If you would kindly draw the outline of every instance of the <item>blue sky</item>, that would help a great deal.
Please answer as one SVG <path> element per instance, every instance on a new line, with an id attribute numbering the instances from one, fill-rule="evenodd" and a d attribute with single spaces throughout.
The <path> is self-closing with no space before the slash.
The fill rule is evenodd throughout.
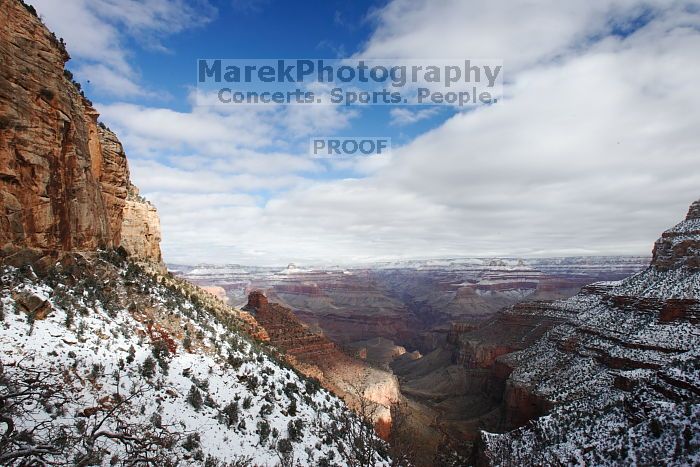
<path id="1" fill-rule="evenodd" d="M 118 134 L 127 151 L 133 180 L 160 211 L 165 261 L 261 264 L 361 262 L 390 259 L 455 256 L 530 256 L 648 254 L 660 232 L 682 218 L 687 206 L 700 196 L 700 95 L 695 88 L 700 76 L 700 3 L 696 0 L 509 1 L 441 0 L 323 1 L 231 0 L 31 0 L 49 27 L 66 40 L 73 59 L 67 65 L 84 85 L 104 121 Z M 399 59 L 468 58 L 502 58 L 506 77 L 505 102 L 458 113 L 446 107 L 379 106 L 375 107 L 287 106 L 272 108 L 204 108 L 193 105 L 197 58 L 342 58 L 350 56 Z M 321 161 L 307 155 L 308 137 L 319 135 L 392 137 L 394 150 L 390 156 Z"/>
<path id="2" fill-rule="evenodd" d="M 140 85 L 155 92 L 156 96 L 116 96 L 107 90 L 91 85 L 88 74 L 80 76 L 83 85 L 93 100 L 103 103 L 126 101 L 152 105 L 163 105 L 177 111 L 188 111 L 192 105 L 187 98 L 195 82 L 196 61 L 201 58 L 255 59 L 278 58 L 345 58 L 362 50 L 375 25 L 373 14 L 386 4 L 386 0 L 342 1 L 315 1 L 293 2 L 278 0 L 226 1 L 211 2 L 216 9 L 205 26 L 193 28 L 162 39 L 158 45 L 168 50 L 155 49 L 146 41 L 126 36 L 125 46 L 129 49 L 129 61 L 138 73 Z M 343 134 L 353 136 L 387 136 L 401 144 L 437 125 L 454 112 L 448 108 L 435 107 L 428 117 L 409 125 L 392 124 L 391 108 L 383 106 L 373 106 L 356 110 L 363 115 L 345 129 Z M 84 61 L 78 56 L 67 67 L 80 69 Z"/>

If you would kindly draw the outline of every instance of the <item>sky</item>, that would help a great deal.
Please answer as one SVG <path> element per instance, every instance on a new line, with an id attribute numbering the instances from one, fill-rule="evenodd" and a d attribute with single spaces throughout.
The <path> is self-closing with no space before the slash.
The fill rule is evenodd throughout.
<path id="1" fill-rule="evenodd" d="M 460 256 L 648 255 L 661 232 L 682 220 L 691 202 L 700 198 L 700 1 L 622 0 L 515 1 L 431 0 L 298 1 L 272 0 L 30 0 L 50 29 L 65 40 L 72 59 L 67 63 L 100 113 L 100 119 L 117 133 L 127 152 L 132 180 L 157 207 L 161 220 L 163 257 L 170 263 L 234 263 L 256 265 L 351 263 L 397 259 Z M 460 109 L 443 106 L 345 106 L 197 107 L 195 96 L 197 59 L 348 58 L 445 59 L 492 58 L 504 60 L 505 98 L 497 105 Z M 320 160 L 308 154 L 309 136 L 384 136 L 392 138 L 391 155 Z"/>

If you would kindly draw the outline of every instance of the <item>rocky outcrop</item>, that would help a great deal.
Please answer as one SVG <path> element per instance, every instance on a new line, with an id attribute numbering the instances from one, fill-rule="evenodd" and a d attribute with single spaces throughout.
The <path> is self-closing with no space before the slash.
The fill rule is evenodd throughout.
<path id="1" fill-rule="evenodd" d="M 375 368 L 360 360 L 353 358 L 339 350 L 334 343 L 323 335 L 312 331 L 298 319 L 290 309 L 275 303 L 269 303 L 267 297 L 261 291 L 254 291 L 249 294 L 248 303 L 243 309 L 251 314 L 258 323 L 266 330 L 271 344 L 284 352 L 289 362 L 304 374 L 318 379 L 323 386 L 342 397 L 351 408 L 358 409 L 366 406 L 368 402 L 373 405 L 372 414 L 380 432 L 387 433 L 387 428 L 391 426 L 391 405 L 399 399 L 398 381 L 390 372 Z"/>
<path id="2" fill-rule="evenodd" d="M 244 309 L 251 310 L 263 314 L 267 314 L 269 304 L 266 296 L 262 292 L 258 291 L 252 291 L 248 296 L 248 302 Z"/>
<path id="3" fill-rule="evenodd" d="M 533 303 L 530 312 L 556 318 L 560 323 L 519 351 L 500 356 L 495 360 L 494 371 L 504 378 L 501 423 L 482 433 L 482 462 L 497 465 L 629 464 L 686 465 L 694 458 L 700 446 L 693 434 L 698 432 L 697 417 L 700 405 L 700 339 L 697 328 L 700 311 L 700 272 L 696 265 L 700 259 L 698 221 L 699 205 L 696 201 L 685 221 L 665 232 L 656 244 L 653 260 L 648 269 L 620 282 L 602 283 L 587 287 L 578 295 L 568 300 L 546 304 Z M 510 313 L 529 312 L 515 307 Z"/>
<path id="4" fill-rule="evenodd" d="M 55 37 L 30 10 L 17 0 L 0 0 L 0 246 L 5 256 L 27 248 L 48 251 L 88 251 L 125 246 L 135 255 L 150 260 L 160 261 L 156 210 L 136 204 L 128 205 L 129 172 L 123 148 L 113 133 L 97 122 L 98 114 L 63 67 L 69 57 L 62 42 Z M 150 235 L 146 241 L 136 238 L 143 233 Z"/>
<path id="5" fill-rule="evenodd" d="M 655 244 L 653 255 L 652 266 L 659 271 L 667 271 L 684 266 L 692 270 L 696 271 L 700 270 L 700 201 L 696 201 L 690 208 L 685 221 L 684 221 L 663 233 L 661 238 Z"/>
<path id="6" fill-rule="evenodd" d="M 121 228 L 121 238 L 120 245 L 131 255 L 141 258 L 146 258 L 160 262 L 161 258 L 160 243 L 161 238 L 160 221 L 155 206 L 141 197 L 135 187 L 131 186 L 129 195 L 124 206 Z"/>
<path id="7" fill-rule="evenodd" d="M 291 310 L 277 304 L 270 304 L 262 293 L 255 291 L 250 294 L 248 304 L 244 307 L 244 311 L 250 311 L 258 322 L 265 328 L 270 338 L 270 342 L 278 348 L 288 354 L 311 363 L 317 363 L 316 360 L 325 355 L 337 352 L 335 345 L 322 335 L 312 332 L 295 317 Z"/>

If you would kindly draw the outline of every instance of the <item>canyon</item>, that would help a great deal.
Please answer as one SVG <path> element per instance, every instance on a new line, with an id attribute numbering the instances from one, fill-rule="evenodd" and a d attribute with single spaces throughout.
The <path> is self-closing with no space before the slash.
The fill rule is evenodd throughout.
<path id="1" fill-rule="evenodd" d="M 459 258 L 381 263 L 356 267 L 307 267 L 268 268 L 251 266 L 168 265 L 174 273 L 196 284 L 216 287 L 219 294 L 225 291 L 228 302 L 240 306 L 250 293 L 263 293 L 274 309 L 294 318 L 295 324 L 285 329 L 274 323 L 277 334 L 286 335 L 302 322 L 306 333 L 313 333 L 343 350 L 346 356 L 353 356 L 398 381 L 399 389 L 396 399 L 410 413 L 409 422 L 412 437 L 422 446 L 418 460 L 423 465 L 432 465 L 436 452 L 445 447 L 463 452 L 465 457 L 471 456 L 479 438 L 479 430 L 486 427 L 507 428 L 501 421 L 501 395 L 508 372 L 495 362 L 497 357 L 527 347 L 562 320 L 541 311 L 543 304 L 571 297 L 591 283 L 621 279 L 644 269 L 649 261 L 649 257 L 527 258 Z M 260 323 L 268 329 L 264 318 Z"/>
<path id="2" fill-rule="evenodd" d="M 528 465 L 586 463 L 651 462 L 662 458 L 672 465 L 697 454 L 700 382 L 697 378 L 700 310 L 700 201 L 692 204 L 684 221 L 664 232 L 655 244 L 652 258 L 572 258 L 524 260 L 511 259 L 428 261 L 357 268 L 301 269 L 291 264 L 287 269 L 201 266 L 175 266 L 179 274 L 196 283 L 216 284 L 234 302 L 251 289 L 261 290 L 285 305 L 264 303 L 279 318 L 259 318 L 263 327 L 271 326 L 282 339 L 290 339 L 289 329 L 303 328 L 310 353 L 335 351 L 337 347 L 398 379 L 397 404 L 403 404 L 409 415 L 408 430 L 421 451 L 414 459 L 417 465 L 434 465 L 441 452 L 453 453 L 440 459 L 441 465 Z M 291 352 L 305 354 L 304 346 L 291 337 Z M 251 297 L 264 295 L 255 290 Z"/>
<path id="3" fill-rule="evenodd" d="M 381 337 L 412 350 L 430 351 L 446 339 L 453 323 L 473 325 L 486 319 L 502 308 L 523 301 L 566 298 L 575 295 L 582 286 L 599 281 L 620 279 L 644 269 L 649 260 L 645 257 L 582 257 L 529 259 L 505 258 L 458 258 L 434 260 L 417 260 L 354 266 L 266 267 L 243 265 L 168 265 L 173 272 L 198 285 L 222 287 L 225 291 L 230 304 L 240 307 L 246 303 L 248 293 L 254 290 L 262 291 L 272 301 L 292 309 L 301 320 L 314 329 L 319 330 L 342 347 L 356 342 Z"/>
<path id="4" fill-rule="evenodd" d="M 0 418 L 6 429 L 0 448 L 0 465 L 81 464 L 136 465 L 145 451 L 151 463 L 166 465 L 259 465 L 304 463 L 308 465 L 392 465 L 391 455 L 410 456 L 414 465 L 683 465 L 700 462 L 700 200 L 691 205 L 683 221 L 662 233 L 648 257 L 468 258 L 419 259 L 348 266 L 272 267 L 164 264 L 160 248 L 161 232 L 157 210 L 131 182 L 125 149 L 64 67 L 70 57 L 63 42 L 45 27 L 34 9 L 19 0 L 0 0 L 0 398 Z M 29 387 L 30 399 L 6 405 L 18 388 Z"/>

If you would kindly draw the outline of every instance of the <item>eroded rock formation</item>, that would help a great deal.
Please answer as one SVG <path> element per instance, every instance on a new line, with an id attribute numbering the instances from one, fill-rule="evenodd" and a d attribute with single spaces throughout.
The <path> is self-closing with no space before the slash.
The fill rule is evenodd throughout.
<path id="1" fill-rule="evenodd" d="M 700 270 L 700 200 L 691 206 L 687 215 L 686 220 L 663 233 L 661 238 L 656 242 L 653 255 L 652 267 L 660 271 L 667 271 L 684 266 L 695 271 Z"/>
<path id="2" fill-rule="evenodd" d="M 356 409 L 363 405 L 360 398 L 372 404 L 372 415 L 378 428 L 383 428 L 385 435 L 391 422 L 390 406 L 399 399 L 398 384 L 396 378 L 389 372 L 371 366 L 342 352 L 336 345 L 323 335 L 312 331 L 298 319 L 291 310 L 276 303 L 269 303 L 266 296 L 258 291 L 252 291 L 244 310 L 250 312 L 267 333 L 271 344 L 284 352 L 292 365 L 305 374 L 316 378 L 328 389 L 339 395 L 352 407 Z"/>
<path id="3" fill-rule="evenodd" d="M 697 416 L 700 411 L 700 382 L 698 378 L 700 337 L 697 326 L 700 309 L 700 261 L 698 218 L 700 203 L 695 202 L 686 220 L 664 233 L 656 244 L 653 261 L 648 269 L 623 281 L 593 284 L 571 299 L 542 305 L 532 304 L 532 310 L 509 310 L 525 316 L 533 313 L 559 320 L 558 324 L 519 351 L 497 357 L 492 368 L 503 385 L 501 426 L 487 429 L 493 431 L 516 429 L 503 434 L 482 433 L 482 462 L 500 465 L 522 465 L 638 463 L 681 465 L 696 455 L 700 446 L 695 435 L 698 431 Z M 525 328 L 519 335 L 526 340 L 530 331 Z"/>
<path id="4" fill-rule="evenodd" d="M 127 161 L 122 147 L 115 135 L 97 122 L 98 114 L 72 81 L 72 76 L 63 68 L 69 57 L 62 42 L 45 27 L 40 20 L 16 0 L 0 0 L 0 200 L 2 204 L 0 215 L 0 246 L 4 255 L 10 255 L 20 249 L 31 248 L 46 251 L 86 251 L 123 246 L 133 254 L 146 259 L 160 261 L 159 226 L 155 209 L 136 200 L 128 200 L 130 182 Z"/>
<path id="5" fill-rule="evenodd" d="M 141 197 L 135 186 L 130 186 L 129 194 L 124 207 L 121 228 L 121 238 L 120 245 L 131 255 L 143 258 L 149 258 L 157 261 L 161 260 L 160 242 L 161 238 L 160 221 L 155 206 Z"/>

